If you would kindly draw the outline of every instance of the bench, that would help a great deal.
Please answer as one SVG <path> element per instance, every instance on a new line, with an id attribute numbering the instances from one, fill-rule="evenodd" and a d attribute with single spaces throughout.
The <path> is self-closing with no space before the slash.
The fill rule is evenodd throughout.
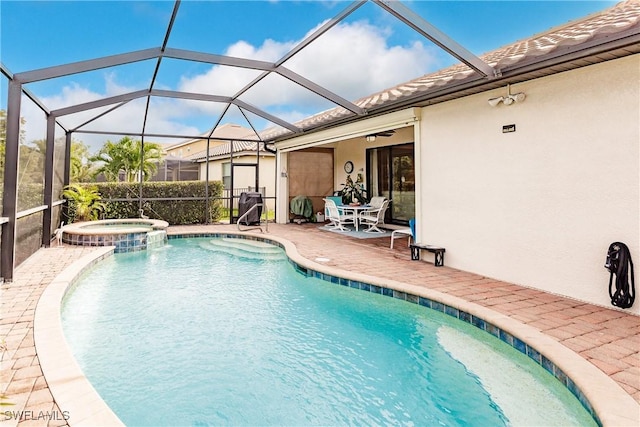
<path id="1" fill-rule="evenodd" d="M 420 251 L 425 250 L 435 254 L 435 266 L 439 267 L 444 265 L 444 258 L 445 248 L 431 245 L 416 243 L 412 243 L 414 244 L 410 244 L 411 252 L 411 260 L 420 260 Z"/>

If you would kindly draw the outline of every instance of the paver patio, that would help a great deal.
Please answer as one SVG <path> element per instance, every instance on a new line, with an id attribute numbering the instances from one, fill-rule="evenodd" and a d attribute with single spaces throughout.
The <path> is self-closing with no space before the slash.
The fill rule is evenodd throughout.
<path id="1" fill-rule="evenodd" d="M 636 402 L 640 402 L 640 317 L 612 308 L 602 307 L 446 267 L 434 267 L 431 263 L 411 261 L 405 239 L 396 241 L 394 249 L 389 249 L 389 234 L 379 238 L 359 240 L 319 230 L 318 224 L 269 224 L 269 234 L 287 239 L 295 244 L 301 256 L 310 260 L 326 258 L 324 265 L 437 290 L 489 308 L 535 328 L 577 353 L 615 380 Z M 0 426 L 55 426 L 66 425 L 62 410 L 55 403 L 42 374 L 34 345 L 33 322 L 36 304 L 45 287 L 66 267 L 94 248 L 69 246 L 58 247 L 54 246 L 40 250 L 17 268 L 14 282 L 2 284 L 1 299 L 0 335 L 4 340 L 0 389 L 14 405 L 1 410 L 26 410 L 22 419 L 1 417 Z M 235 226 L 226 225 L 170 226 L 170 234 L 238 231 Z"/>

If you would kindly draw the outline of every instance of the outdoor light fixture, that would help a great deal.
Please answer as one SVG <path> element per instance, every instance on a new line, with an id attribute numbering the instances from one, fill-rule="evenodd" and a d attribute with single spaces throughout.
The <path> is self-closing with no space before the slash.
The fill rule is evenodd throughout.
<path id="1" fill-rule="evenodd" d="M 500 102 L 504 100 L 504 97 L 500 96 L 501 97 L 492 98 L 488 100 L 489 105 L 493 107 L 497 106 Z"/>
<path id="2" fill-rule="evenodd" d="M 375 142 L 376 138 L 376 135 L 367 135 L 366 137 L 366 141 L 370 143 Z"/>
<path id="3" fill-rule="evenodd" d="M 527 96 L 522 92 L 514 94 L 510 94 L 510 85 L 508 85 L 508 92 L 507 96 L 502 96 L 488 99 L 489 106 L 496 107 L 502 101 L 506 106 L 511 105 L 515 102 L 523 102 Z"/>

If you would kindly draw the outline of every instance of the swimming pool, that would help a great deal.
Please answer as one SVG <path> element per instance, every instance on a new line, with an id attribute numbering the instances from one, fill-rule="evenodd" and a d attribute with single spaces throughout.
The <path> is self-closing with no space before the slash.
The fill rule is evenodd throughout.
<path id="1" fill-rule="evenodd" d="M 552 417 L 537 424 L 594 425 L 594 421 L 565 387 L 529 358 L 486 333 L 442 313 L 379 294 L 363 292 L 299 274 L 280 252 L 254 246 L 250 253 L 209 238 L 175 240 L 165 249 L 111 257 L 97 266 L 66 298 L 63 313 L 64 331 L 83 370 L 106 401 L 127 425 L 169 425 L 394 424 L 419 425 L 439 423 L 489 425 L 530 423 L 539 415 Z M 529 413 L 521 408 L 527 399 L 532 400 Z M 508 372 L 508 382 L 495 380 Z"/>

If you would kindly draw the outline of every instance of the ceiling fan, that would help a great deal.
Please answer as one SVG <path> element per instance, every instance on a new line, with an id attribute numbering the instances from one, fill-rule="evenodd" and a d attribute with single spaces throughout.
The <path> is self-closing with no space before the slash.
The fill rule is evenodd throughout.
<path id="1" fill-rule="evenodd" d="M 378 137 L 389 137 L 395 134 L 395 130 L 385 130 L 387 131 L 383 131 L 371 134 L 366 135 L 366 138 L 367 142 L 373 142 Z"/>

